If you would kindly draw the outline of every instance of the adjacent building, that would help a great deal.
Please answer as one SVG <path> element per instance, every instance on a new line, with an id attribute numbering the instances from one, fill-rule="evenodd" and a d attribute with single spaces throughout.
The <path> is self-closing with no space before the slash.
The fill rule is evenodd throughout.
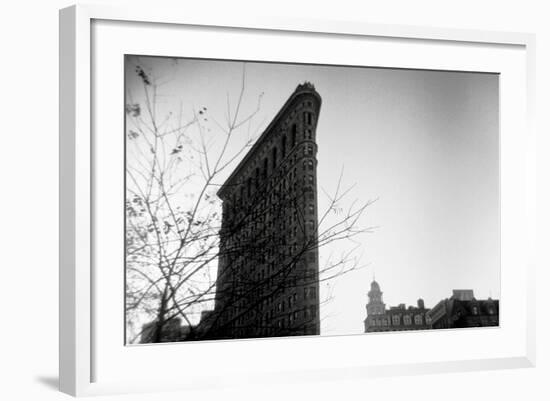
<path id="1" fill-rule="evenodd" d="M 364 322 L 364 329 L 365 333 L 374 332 L 438 329 L 499 326 L 499 301 L 489 298 L 485 300 L 477 300 L 474 296 L 473 290 L 453 290 L 452 296 L 439 302 L 432 308 L 426 308 L 422 299 L 417 300 L 417 306 L 407 306 L 403 304 L 387 308 L 383 301 L 382 292 L 378 283 L 373 279 L 368 295 L 367 316 Z"/>
<path id="2" fill-rule="evenodd" d="M 142 343 L 163 342 L 175 342 L 185 340 L 187 336 L 191 333 L 191 326 L 182 325 L 181 317 L 174 317 L 169 320 L 162 323 L 160 329 L 157 320 L 147 323 L 142 326 L 140 342 Z"/>
<path id="3" fill-rule="evenodd" d="M 450 298 L 442 300 L 431 309 L 429 313 L 431 320 L 432 328 L 437 329 L 478 327 L 499 326 L 499 301 L 490 298 L 483 300 L 479 300 L 474 297 L 473 290 L 453 290 L 453 294 Z"/>
<path id="4" fill-rule="evenodd" d="M 366 306 L 367 316 L 364 322 L 364 330 L 366 333 L 373 332 L 398 331 L 411 330 L 423 330 L 431 328 L 431 321 L 428 314 L 429 309 L 425 308 L 424 302 L 421 298 L 417 302 L 417 306 L 406 306 L 404 303 L 397 306 L 387 308 L 383 300 L 383 294 L 378 283 L 373 279 L 368 294 L 368 302 Z"/>

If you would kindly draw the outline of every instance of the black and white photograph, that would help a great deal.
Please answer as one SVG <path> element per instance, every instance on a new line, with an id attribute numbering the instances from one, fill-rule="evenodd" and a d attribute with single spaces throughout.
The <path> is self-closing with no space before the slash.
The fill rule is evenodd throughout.
<path id="1" fill-rule="evenodd" d="M 383 332 L 499 327 L 500 288 L 499 75 L 494 73 L 384 68 L 353 66 L 125 55 L 125 133 L 125 260 L 125 344 L 129 345 L 209 340 L 213 341 L 298 336 L 368 335 Z"/>
<path id="2" fill-rule="evenodd" d="M 6 2 L 2 27 L 4 118 L 2 164 L 3 287 L 2 400 L 60 401 L 68 398 L 99 397 L 106 401 L 157 401 L 173 398 L 206 401 L 330 401 L 339 400 L 516 401 L 523 398 L 547 401 L 550 366 L 550 320 L 545 317 L 550 276 L 550 119 L 546 118 L 550 39 L 546 2 L 528 2 L 350 1 L 155 0 L 44 1 Z"/>

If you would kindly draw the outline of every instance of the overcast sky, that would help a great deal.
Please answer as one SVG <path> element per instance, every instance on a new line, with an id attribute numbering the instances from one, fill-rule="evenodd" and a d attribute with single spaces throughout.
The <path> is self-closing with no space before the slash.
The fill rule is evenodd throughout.
<path id="1" fill-rule="evenodd" d="M 227 105 L 227 95 L 233 103 L 238 95 L 244 65 L 246 83 L 243 110 L 254 110 L 261 95 L 261 107 L 252 125 L 252 131 L 262 132 L 300 82 L 311 81 L 323 99 L 317 128 L 318 156 L 318 185 L 330 192 L 335 187 L 342 167 L 345 185 L 355 184 L 348 200 L 377 199 L 360 223 L 364 226 L 377 226 L 373 233 L 361 237 L 361 262 L 369 267 L 342 276 L 331 284 L 332 301 L 321 309 L 322 323 L 321 333 L 326 335 L 362 333 L 368 290 L 374 274 L 382 289 L 386 305 L 413 304 L 421 297 L 428 307 L 451 295 L 452 289 L 473 289 L 477 298 L 500 297 L 499 226 L 499 189 L 498 76 L 493 74 L 262 63 L 139 57 L 139 63 L 164 82 L 159 91 L 159 108 L 161 112 L 176 111 L 182 106 L 185 114 L 206 106 L 210 115 L 223 119 Z M 138 59 L 128 62 L 127 93 L 131 93 L 134 101 L 139 101 L 142 93 L 133 65 Z M 320 250 L 321 264 L 329 253 L 341 250 L 337 248 Z M 319 211 L 327 202 L 319 190 Z M 321 295 L 328 292 L 323 284 Z"/>

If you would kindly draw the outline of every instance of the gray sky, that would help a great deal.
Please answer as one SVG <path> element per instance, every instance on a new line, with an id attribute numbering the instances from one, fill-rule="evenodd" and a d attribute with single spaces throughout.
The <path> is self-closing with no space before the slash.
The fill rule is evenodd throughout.
<path id="1" fill-rule="evenodd" d="M 261 94 L 261 108 L 251 128 L 259 133 L 271 120 L 300 82 L 311 81 L 323 99 L 317 131 L 318 153 L 318 186 L 333 191 L 343 167 L 345 185 L 355 184 L 348 201 L 378 199 L 368 210 L 361 222 L 362 226 L 378 226 L 374 232 L 361 237 L 362 262 L 369 267 L 342 276 L 331 284 L 332 301 L 321 310 L 323 335 L 362 333 L 369 286 L 374 273 L 381 286 L 386 304 L 413 303 L 421 296 L 429 307 L 451 294 L 453 288 L 472 288 L 477 298 L 500 297 L 499 203 L 498 76 L 492 74 L 256 63 L 245 63 L 246 91 L 242 110 L 253 111 Z M 177 111 L 181 105 L 189 117 L 193 110 L 207 105 L 209 114 L 223 120 L 227 105 L 227 95 L 233 105 L 241 83 L 243 63 L 139 57 L 140 62 L 164 83 L 159 92 L 159 112 Z M 141 88 L 130 63 L 127 88 L 137 102 L 140 98 Z M 329 253 L 349 248 L 349 243 L 320 251 L 321 264 Z M 319 190 L 319 211 L 327 201 Z M 329 290 L 323 286 L 322 294 Z"/>

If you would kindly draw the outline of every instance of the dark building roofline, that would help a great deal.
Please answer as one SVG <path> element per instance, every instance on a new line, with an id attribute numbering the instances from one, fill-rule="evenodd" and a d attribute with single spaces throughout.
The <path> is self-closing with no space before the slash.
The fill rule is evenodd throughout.
<path id="1" fill-rule="evenodd" d="M 320 95 L 315 89 L 314 85 L 309 82 L 304 82 L 303 84 L 299 84 L 291 95 L 258 139 L 230 175 L 221 186 L 217 193 L 218 197 L 223 198 L 223 194 L 231 182 L 240 172 L 253 155 L 260 147 L 267 137 L 268 135 L 284 113 L 285 113 L 295 99 L 299 96 L 305 94 L 313 94 L 318 99 L 320 107 L 322 101 Z"/>

